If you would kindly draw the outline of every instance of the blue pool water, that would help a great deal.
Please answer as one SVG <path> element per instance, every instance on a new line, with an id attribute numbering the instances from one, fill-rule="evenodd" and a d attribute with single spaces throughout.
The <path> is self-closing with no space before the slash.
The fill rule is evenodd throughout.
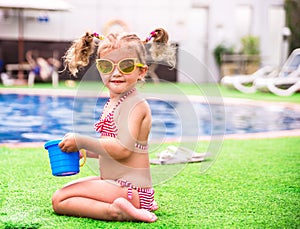
<path id="1" fill-rule="evenodd" d="M 155 139 L 179 137 L 184 136 L 196 136 L 221 134 L 250 133 L 283 130 L 300 129 L 300 112 L 277 105 L 271 105 L 267 107 L 258 106 L 232 105 L 224 107 L 219 105 L 209 105 L 202 103 L 187 104 L 186 102 L 180 102 L 156 100 L 149 100 L 153 118 L 153 124 L 150 138 Z M 106 98 L 83 98 L 44 96 L 34 96 L 28 95 L 6 94 L 0 96 L 0 116 L 1 120 L 0 127 L 0 143 L 27 142 L 41 142 L 63 137 L 66 132 L 78 132 L 92 136 L 97 136 L 93 126 L 98 119 L 107 100 Z"/>

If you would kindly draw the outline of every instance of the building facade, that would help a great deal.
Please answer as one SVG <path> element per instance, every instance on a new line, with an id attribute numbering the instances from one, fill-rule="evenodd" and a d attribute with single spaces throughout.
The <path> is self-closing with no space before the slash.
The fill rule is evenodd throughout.
<path id="1" fill-rule="evenodd" d="M 137 33 L 141 37 L 146 37 L 153 28 L 162 27 L 168 30 L 172 42 L 178 44 L 178 51 L 177 80 L 181 82 L 190 82 L 201 83 L 219 81 L 221 76 L 213 54 L 215 47 L 221 43 L 233 46 L 237 52 L 240 48 L 240 39 L 247 34 L 259 37 L 260 41 L 261 65 L 280 66 L 284 54 L 282 48 L 282 31 L 285 26 L 284 0 L 185 0 L 153 0 L 149 1 L 143 0 L 91 0 L 87 1 L 77 0 L 64 0 L 71 5 L 70 10 L 66 12 L 47 12 L 24 10 L 24 41 L 36 41 L 69 42 L 83 34 L 86 30 L 95 31 L 101 34 L 113 31 L 125 30 Z M 18 13 L 14 10 L 0 10 L 0 40 L 18 40 Z M 195 70 L 185 72 L 186 66 Z"/>

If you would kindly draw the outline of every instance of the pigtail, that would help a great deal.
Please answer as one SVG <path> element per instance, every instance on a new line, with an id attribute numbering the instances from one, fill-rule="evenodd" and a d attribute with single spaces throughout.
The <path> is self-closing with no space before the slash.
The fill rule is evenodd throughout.
<path id="1" fill-rule="evenodd" d="M 168 35 L 167 31 L 162 28 L 158 28 L 153 31 L 150 34 L 145 40 L 144 43 L 148 43 L 153 37 L 153 41 L 149 50 L 150 52 L 151 57 L 153 61 L 162 62 L 162 61 L 167 62 L 167 64 L 174 68 L 176 63 L 176 48 L 175 46 L 168 43 L 169 39 L 169 35 Z"/>
<path id="2" fill-rule="evenodd" d="M 167 44 L 168 43 L 169 37 L 167 31 L 161 28 L 156 29 L 154 30 L 155 34 L 154 32 L 153 37 L 154 39 L 153 40 L 154 42 Z"/>
<path id="3" fill-rule="evenodd" d="M 90 56 L 94 53 L 95 44 L 94 39 L 94 37 L 98 37 L 94 34 L 87 32 L 86 31 L 85 35 L 78 39 L 73 42 L 71 46 L 67 51 L 63 58 L 64 59 L 64 63 L 65 69 L 63 70 L 67 69 L 70 71 L 73 76 L 75 76 L 78 71 L 80 67 L 84 67 L 88 65 L 89 63 Z"/>

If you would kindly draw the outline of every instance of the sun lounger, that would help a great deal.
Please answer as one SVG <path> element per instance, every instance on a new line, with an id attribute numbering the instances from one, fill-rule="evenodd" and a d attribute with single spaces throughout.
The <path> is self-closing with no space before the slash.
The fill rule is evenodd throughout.
<path id="1" fill-rule="evenodd" d="M 290 86 L 296 83 L 298 79 L 297 73 L 292 73 L 297 71 L 298 67 L 300 63 L 300 49 L 295 49 L 291 54 L 282 67 L 279 71 L 269 66 L 264 67 L 260 69 L 256 72 L 250 75 L 249 75 L 224 76 L 220 83 L 228 87 L 234 88 L 244 93 L 254 93 L 258 90 L 265 91 L 272 91 L 267 87 L 273 82 L 277 82 L 277 86 L 283 82 L 290 85 Z M 271 85 L 270 88 L 274 88 Z"/>
<path id="2" fill-rule="evenodd" d="M 295 49 L 292 53 L 288 59 L 280 72 L 277 77 L 266 79 L 259 78 L 254 81 L 254 85 L 256 89 L 261 91 L 272 92 L 278 95 L 286 96 L 290 95 L 294 93 L 298 90 L 297 86 L 300 79 L 300 49 Z"/>
<path id="3" fill-rule="evenodd" d="M 255 93 L 256 89 L 253 84 L 254 80 L 258 78 L 268 78 L 275 77 L 277 73 L 275 69 L 269 66 L 264 66 L 266 67 L 261 68 L 252 74 L 246 75 L 244 75 L 224 76 L 221 81 L 221 84 L 229 88 L 233 88 L 238 90 L 244 93 Z"/>
<path id="4" fill-rule="evenodd" d="M 270 84 L 268 87 L 271 92 L 277 95 L 282 96 L 289 96 L 293 94 L 298 91 L 300 91 L 300 78 L 297 82 L 288 88 L 286 89 L 282 89 L 278 87 L 278 86 L 274 84 Z"/>
<path id="5" fill-rule="evenodd" d="M 275 79 L 258 80 L 254 82 L 256 88 L 257 88 L 262 91 L 268 91 L 280 96 L 289 96 L 296 92 L 300 90 L 300 64 L 299 67 L 294 71 L 286 76 L 279 77 L 273 78 Z"/>

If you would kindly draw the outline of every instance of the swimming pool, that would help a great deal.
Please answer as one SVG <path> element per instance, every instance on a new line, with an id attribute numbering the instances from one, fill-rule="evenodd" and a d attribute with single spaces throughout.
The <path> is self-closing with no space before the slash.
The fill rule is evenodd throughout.
<path id="1" fill-rule="evenodd" d="M 150 139 L 173 138 L 184 136 L 208 136 L 216 134 L 232 134 L 253 133 L 285 130 L 300 129 L 300 112 L 297 110 L 274 104 L 268 106 L 230 105 L 210 105 L 199 102 L 193 102 L 191 106 L 185 102 L 148 99 L 151 108 L 153 119 L 153 124 Z M 1 108 L 0 113 L 1 122 L 0 127 L 0 143 L 31 142 L 42 142 L 63 137 L 66 132 L 78 132 L 92 136 L 98 136 L 93 127 L 102 112 L 102 108 L 106 102 L 108 98 L 76 98 L 64 96 L 57 96 L 10 94 L 0 94 L 0 104 Z M 214 108 L 215 117 L 210 117 Z M 225 110 L 225 115 L 217 110 Z"/>

